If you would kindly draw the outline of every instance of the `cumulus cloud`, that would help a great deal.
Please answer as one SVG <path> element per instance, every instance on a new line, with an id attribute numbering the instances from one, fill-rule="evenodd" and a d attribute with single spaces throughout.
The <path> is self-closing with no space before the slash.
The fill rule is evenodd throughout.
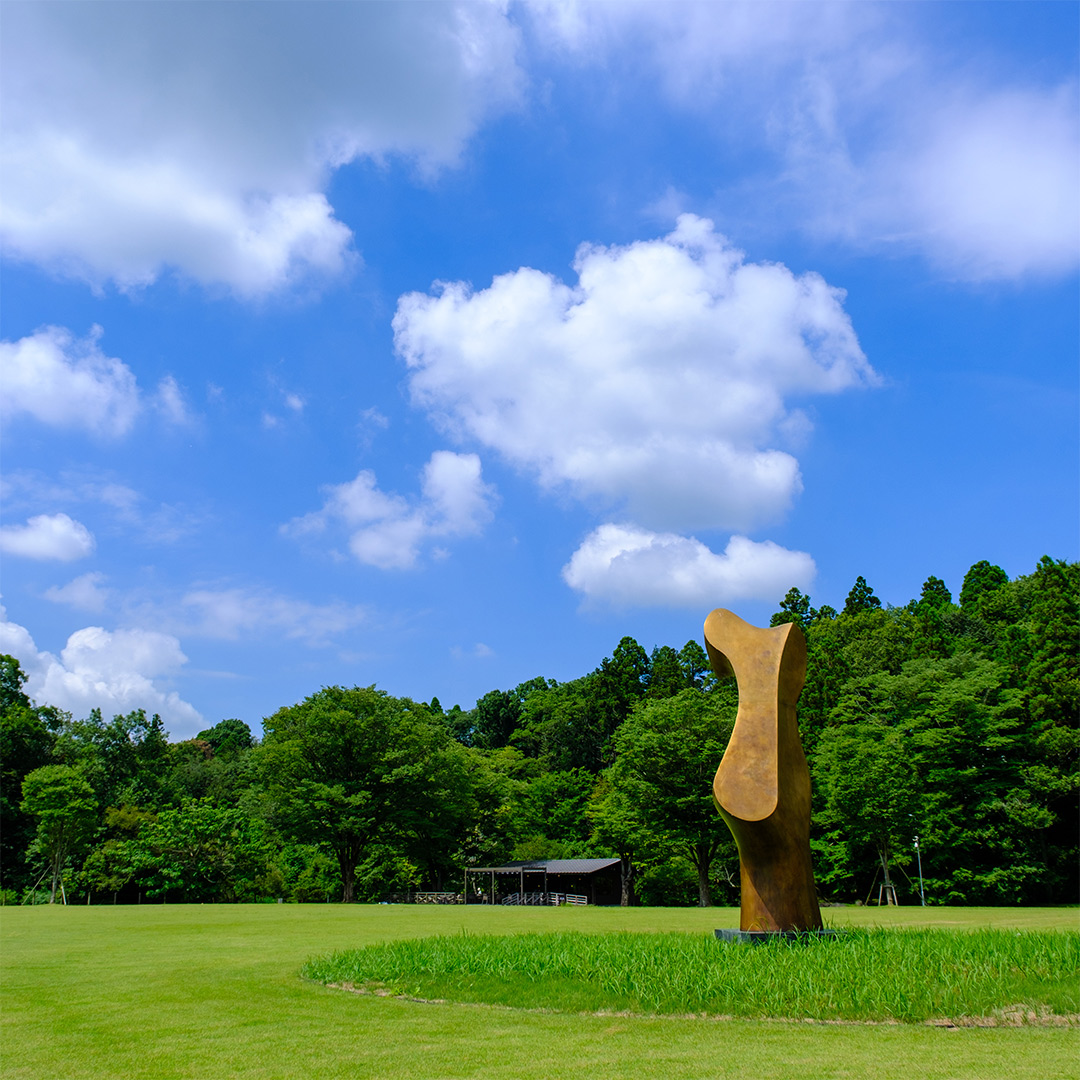
<path id="1" fill-rule="evenodd" d="M 281 528 L 284 534 L 297 538 L 322 534 L 329 529 L 344 528 L 348 534 L 348 548 L 357 561 L 383 569 L 409 569 L 417 563 L 422 545 L 432 538 L 468 536 L 478 533 L 492 516 L 493 489 L 482 480 L 479 456 L 436 450 L 423 469 L 420 499 L 411 501 L 395 493 L 385 493 L 378 488 L 374 472 L 362 469 L 353 481 L 326 487 L 327 499 L 320 510 L 295 519 Z"/>
<path id="2" fill-rule="evenodd" d="M 232 587 L 191 589 L 182 598 L 180 619 L 189 635 L 229 640 L 273 633 L 312 645 L 322 645 L 332 638 L 366 622 L 370 616 L 363 606 L 341 603 L 317 604 L 285 597 L 266 590 Z"/>
<path id="3" fill-rule="evenodd" d="M 0 341 L 0 417 L 7 419 L 25 415 L 56 428 L 81 429 L 99 437 L 118 438 L 128 434 L 145 405 L 134 374 L 122 360 L 107 356 L 98 345 L 104 331 L 97 325 L 82 339 L 64 327 L 48 326 L 16 341 Z M 184 395 L 174 376 L 162 377 L 150 401 L 154 409 L 171 424 L 182 425 L 191 421 Z"/>
<path id="4" fill-rule="evenodd" d="M 669 533 L 656 533 L 633 526 L 606 523 L 589 534 L 561 572 L 566 583 L 590 600 L 617 607 L 652 606 L 706 608 L 748 599 L 771 599 L 793 586 L 808 589 L 817 571 L 813 560 L 807 553 L 788 550 L 770 541 L 755 542 L 738 535 L 731 537 L 723 553 L 718 555 L 696 539 Z"/>
<path id="5" fill-rule="evenodd" d="M 720 140 L 773 153 L 774 167 L 753 179 L 758 202 L 734 185 L 723 192 L 725 202 L 741 201 L 740 219 L 759 214 L 758 227 L 782 222 L 862 248 L 920 252 L 956 278 L 976 281 L 1073 272 L 1080 260 L 1080 138 L 1074 73 L 1032 72 L 1024 83 L 1001 69 L 993 54 L 973 55 L 969 64 L 957 65 L 951 48 L 941 48 L 934 5 L 786 3 L 574 4 L 541 2 L 529 5 L 538 38 L 577 63 L 617 71 L 629 82 L 642 71 L 660 83 L 670 103 L 703 116 Z"/>
<path id="6" fill-rule="evenodd" d="M 100 572 L 92 572 L 77 577 L 64 586 L 52 586 L 45 591 L 45 597 L 51 601 L 69 606 L 77 610 L 100 614 L 105 609 L 111 591 L 104 587 L 105 575 Z"/>
<path id="7" fill-rule="evenodd" d="M 519 93 L 516 32 L 498 4 L 86 4 L 15 6 L 5 13 L 2 59 L 5 120 L 0 150 L 4 172 L 3 239 L 9 253 L 97 284 L 110 280 L 125 288 L 145 285 L 170 267 L 204 284 L 223 284 L 242 296 L 262 295 L 308 276 L 337 275 L 350 260 L 351 232 L 336 217 L 324 193 L 330 171 L 356 158 L 406 154 L 427 168 L 453 162 L 481 119 L 514 103 Z"/>
<path id="8" fill-rule="evenodd" d="M 131 430 L 140 406 L 135 374 L 121 360 L 105 356 L 98 344 L 102 331 L 95 326 L 87 337 L 78 340 L 68 329 L 52 326 L 14 342 L 0 341 L 0 383 L 4 391 L 0 399 L 0 413 L 5 419 L 23 414 L 54 427 L 81 428 L 97 435 L 119 437 Z"/>
<path id="9" fill-rule="evenodd" d="M 0 551 L 6 554 L 39 560 L 72 561 L 88 556 L 95 550 L 94 538 L 87 528 L 64 513 L 50 515 L 42 514 L 30 518 L 25 525 L 5 525 L 0 528 Z"/>
<path id="10" fill-rule="evenodd" d="M 26 692 L 36 703 L 54 705 L 81 718 L 97 707 L 107 716 L 140 708 L 160 714 L 167 725 L 195 731 L 203 724 L 201 713 L 162 683 L 187 663 L 177 638 L 154 631 L 135 629 L 108 631 L 100 627 L 86 627 L 71 634 L 59 658 L 49 652 L 38 650 L 29 632 L 21 625 L 7 621 L 5 612 L 0 606 L 0 651 L 14 655 L 27 675 Z"/>
<path id="11" fill-rule="evenodd" d="M 707 220 L 684 214 L 669 237 L 619 247 L 581 246 L 575 260 L 579 283 L 573 287 L 528 267 L 495 278 L 490 287 L 475 294 L 465 283 L 443 284 L 436 295 L 414 293 L 401 297 L 394 321 L 396 347 L 409 367 L 412 396 L 448 432 L 495 449 L 509 461 L 534 473 L 545 488 L 565 487 L 584 500 L 619 507 L 650 528 L 748 528 L 779 518 L 802 487 L 797 460 L 776 445 L 809 421 L 786 401 L 868 385 L 876 381 L 843 308 L 843 293 L 812 272 L 797 276 L 782 265 L 747 262 Z"/>

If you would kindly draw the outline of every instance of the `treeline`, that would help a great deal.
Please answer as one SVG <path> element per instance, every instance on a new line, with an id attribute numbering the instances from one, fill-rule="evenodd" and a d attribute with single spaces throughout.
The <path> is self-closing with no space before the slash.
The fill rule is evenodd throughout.
<path id="1" fill-rule="evenodd" d="M 526 859 L 615 856 L 622 860 L 624 902 L 653 904 L 738 903 L 738 860 L 734 845 L 711 801 L 711 781 L 736 718 L 737 690 L 732 680 L 716 680 L 699 643 L 646 650 L 627 636 L 593 672 L 563 684 L 542 678 L 486 694 L 469 710 L 393 697 L 372 687 L 328 687 L 264 720 L 261 741 L 240 720 L 226 719 L 189 740 L 171 743 L 157 715 L 74 718 L 25 697 L 23 673 L 12 656 L 0 660 L 0 894 L 6 904 L 60 897 L 70 902 L 190 902 L 374 900 L 409 889 L 461 890 L 463 867 Z M 884 607 L 860 576 L 839 613 L 791 589 L 771 623 L 798 622 L 808 638 L 808 677 L 799 705 L 800 726 L 814 782 L 813 848 L 822 900 L 863 901 L 883 882 L 893 882 L 902 902 L 918 902 L 916 836 L 927 903 L 1076 903 L 1078 895 L 1080 565 L 1043 558 L 1032 573 L 1013 580 L 985 561 L 970 568 L 957 599 L 933 576 L 905 607 Z"/>

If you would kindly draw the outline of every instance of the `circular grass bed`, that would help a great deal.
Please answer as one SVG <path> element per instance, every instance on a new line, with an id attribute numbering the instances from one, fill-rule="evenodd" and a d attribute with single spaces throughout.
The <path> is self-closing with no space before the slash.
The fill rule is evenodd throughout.
<path id="1" fill-rule="evenodd" d="M 754 945 L 726 943 L 689 933 L 554 933 L 507 936 L 439 936 L 374 945 L 309 961 L 301 972 L 307 978 L 346 989 L 442 1001 L 558 1011 L 801 1019 L 851 1022 L 1080 1023 L 1080 934 L 1064 932 L 852 929 L 837 937 Z"/>

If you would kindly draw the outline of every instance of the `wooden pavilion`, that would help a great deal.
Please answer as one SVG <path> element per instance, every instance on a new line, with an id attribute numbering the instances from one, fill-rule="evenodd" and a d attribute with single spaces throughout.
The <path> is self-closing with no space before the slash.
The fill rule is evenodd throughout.
<path id="1" fill-rule="evenodd" d="M 621 897 L 621 872 L 619 858 L 515 861 L 496 866 L 465 868 L 464 903 L 470 903 L 470 876 L 474 884 L 473 896 L 483 903 L 550 905 L 559 903 L 619 905 Z"/>

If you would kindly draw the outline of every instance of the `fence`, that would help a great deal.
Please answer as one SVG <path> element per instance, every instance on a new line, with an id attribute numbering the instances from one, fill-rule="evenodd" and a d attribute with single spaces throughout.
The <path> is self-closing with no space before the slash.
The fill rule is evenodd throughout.
<path id="1" fill-rule="evenodd" d="M 588 899 L 585 895 L 551 892 L 528 892 L 523 895 L 518 892 L 513 892 L 500 897 L 499 902 L 504 905 L 549 906 L 576 905 L 588 905 Z M 408 903 L 449 905 L 465 903 L 462 893 L 445 891 L 411 891 L 391 893 L 386 896 L 387 903 Z M 487 894 L 470 894 L 470 904 L 482 904 L 490 902 Z"/>
<path id="2" fill-rule="evenodd" d="M 528 892 L 523 895 L 519 893 L 511 893 L 502 898 L 501 903 L 505 905 L 549 905 L 553 906 L 572 905 L 588 905 L 588 898 L 584 895 L 560 893 Z"/>

